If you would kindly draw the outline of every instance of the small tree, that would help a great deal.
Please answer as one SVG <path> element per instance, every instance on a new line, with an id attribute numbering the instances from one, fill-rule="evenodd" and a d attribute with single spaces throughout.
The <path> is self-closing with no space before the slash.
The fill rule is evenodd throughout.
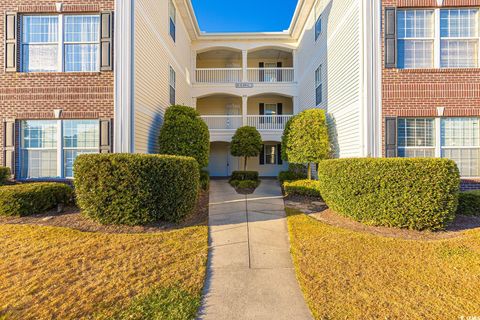
<path id="1" fill-rule="evenodd" d="M 168 108 L 165 114 L 164 123 L 161 129 L 158 141 L 159 148 L 159 152 L 163 154 L 194 157 L 197 161 L 200 168 L 204 168 L 208 166 L 210 149 L 210 138 L 208 126 L 200 117 L 199 113 L 191 107 L 176 105 Z"/>
<path id="2" fill-rule="evenodd" d="M 262 147 L 262 139 L 260 134 L 255 127 L 245 126 L 238 129 L 232 139 L 231 146 L 231 155 L 238 157 L 244 157 L 244 171 L 247 171 L 247 165 L 248 157 L 255 157 L 259 155 L 261 151 Z"/>
<path id="3" fill-rule="evenodd" d="M 282 140 L 282 158 L 291 163 L 301 164 L 308 163 L 308 179 L 311 179 L 311 163 L 319 163 L 321 160 L 328 159 L 330 155 L 330 145 L 325 111 L 321 109 L 309 109 L 295 116 L 287 123 Z"/>

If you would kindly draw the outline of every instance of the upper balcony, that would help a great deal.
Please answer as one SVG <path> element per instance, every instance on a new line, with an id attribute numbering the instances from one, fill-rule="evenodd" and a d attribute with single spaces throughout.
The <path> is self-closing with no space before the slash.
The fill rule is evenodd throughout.
<path id="1" fill-rule="evenodd" d="M 194 77 L 194 83 L 201 84 L 230 84 L 245 83 L 268 84 L 291 83 L 295 83 L 294 58 L 293 50 L 272 48 L 244 51 L 227 48 L 221 48 L 197 53 L 196 57 Z"/>

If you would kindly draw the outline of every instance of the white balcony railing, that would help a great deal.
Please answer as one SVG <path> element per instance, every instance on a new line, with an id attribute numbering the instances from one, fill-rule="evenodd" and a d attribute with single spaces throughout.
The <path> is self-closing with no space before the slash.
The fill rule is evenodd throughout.
<path id="1" fill-rule="evenodd" d="M 216 115 L 212 115 L 210 116 L 200 116 L 205 121 L 208 126 L 210 130 L 235 130 L 243 125 L 243 116 Z"/>
<path id="2" fill-rule="evenodd" d="M 248 68 L 247 70 L 248 78 L 248 82 L 259 83 L 290 83 L 294 82 L 294 68 Z"/>
<path id="3" fill-rule="evenodd" d="M 242 68 L 203 68 L 199 69 L 196 69 L 196 83 L 237 83 L 242 82 L 242 76 L 243 72 Z"/>
<path id="4" fill-rule="evenodd" d="M 285 126 L 288 121 L 294 115 L 279 115 L 275 116 L 253 115 L 247 115 L 247 125 L 255 127 L 259 130 L 284 130 Z"/>

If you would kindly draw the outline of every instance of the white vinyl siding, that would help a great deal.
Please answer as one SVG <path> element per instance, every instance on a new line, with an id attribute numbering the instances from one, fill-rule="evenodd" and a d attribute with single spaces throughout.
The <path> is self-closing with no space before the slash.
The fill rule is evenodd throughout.
<path id="1" fill-rule="evenodd" d="M 99 71 L 100 65 L 100 19 L 99 15 L 51 15 L 47 16 L 39 15 L 26 15 L 22 17 L 21 34 L 21 71 L 26 72 L 94 72 Z"/>
<path id="2" fill-rule="evenodd" d="M 434 10 L 399 10 L 397 16 L 398 48 L 398 68 L 430 68 L 434 66 Z"/>

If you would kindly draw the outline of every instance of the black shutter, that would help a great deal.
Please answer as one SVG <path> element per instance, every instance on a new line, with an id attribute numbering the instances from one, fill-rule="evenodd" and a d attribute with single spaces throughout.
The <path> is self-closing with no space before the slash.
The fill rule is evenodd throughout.
<path id="1" fill-rule="evenodd" d="M 385 31 L 384 29 L 385 35 L 385 68 L 397 68 L 397 44 L 396 11 L 396 7 L 386 7 L 385 10 Z"/>
<path id="2" fill-rule="evenodd" d="M 100 48 L 101 52 L 100 57 L 101 55 L 101 60 L 100 71 L 109 71 L 113 70 L 113 32 L 114 28 L 113 19 L 113 11 L 106 11 L 101 13 L 101 32 L 100 30 L 101 38 L 101 44 Z"/>
<path id="3" fill-rule="evenodd" d="M 397 157 L 397 119 L 393 117 L 389 118 L 386 118 L 385 123 L 385 145 L 386 147 L 385 152 L 385 156 L 388 158 L 392 158 Z"/>
<path id="4" fill-rule="evenodd" d="M 263 70 L 259 70 L 259 82 L 264 82 L 265 80 L 265 71 Z M 259 68 L 262 69 L 264 68 L 264 62 L 260 62 L 259 64 Z"/>
<path id="5" fill-rule="evenodd" d="M 262 145 L 260 154 L 259 159 L 259 163 L 260 165 L 264 165 L 265 163 L 265 147 L 266 146 Z"/>
<path id="6" fill-rule="evenodd" d="M 282 146 L 283 145 L 279 144 L 277 146 L 277 164 L 279 165 L 283 165 L 282 154 Z"/>
<path id="7" fill-rule="evenodd" d="M 11 12 L 5 14 L 5 32 L 4 36 L 5 42 L 5 72 L 17 72 L 17 65 L 18 57 L 17 59 L 18 50 L 17 46 L 18 22 L 18 17 L 17 13 Z"/>
<path id="8" fill-rule="evenodd" d="M 259 115 L 264 115 L 265 113 L 265 105 L 264 103 L 260 103 L 259 106 Z"/>
<path id="9" fill-rule="evenodd" d="M 278 103 L 277 106 L 277 111 L 278 115 L 282 115 L 283 113 L 283 103 Z"/>
<path id="10" fill-rule="evenodd" d="M 278 82 L 282 82 L 283 80 L 283 71 L 281 70 L 277 70 L 277 80 Z M 277 62 L 277 68 L 282 68 L 282 62 Z"/>
<path id="11" fill-rule="evenodd" d="M 110 119 L 101 119 L 100 122 L 100 153 L 111 153 L 112 151 L 112 124 L 111 126 L 112 120 Z"/>

